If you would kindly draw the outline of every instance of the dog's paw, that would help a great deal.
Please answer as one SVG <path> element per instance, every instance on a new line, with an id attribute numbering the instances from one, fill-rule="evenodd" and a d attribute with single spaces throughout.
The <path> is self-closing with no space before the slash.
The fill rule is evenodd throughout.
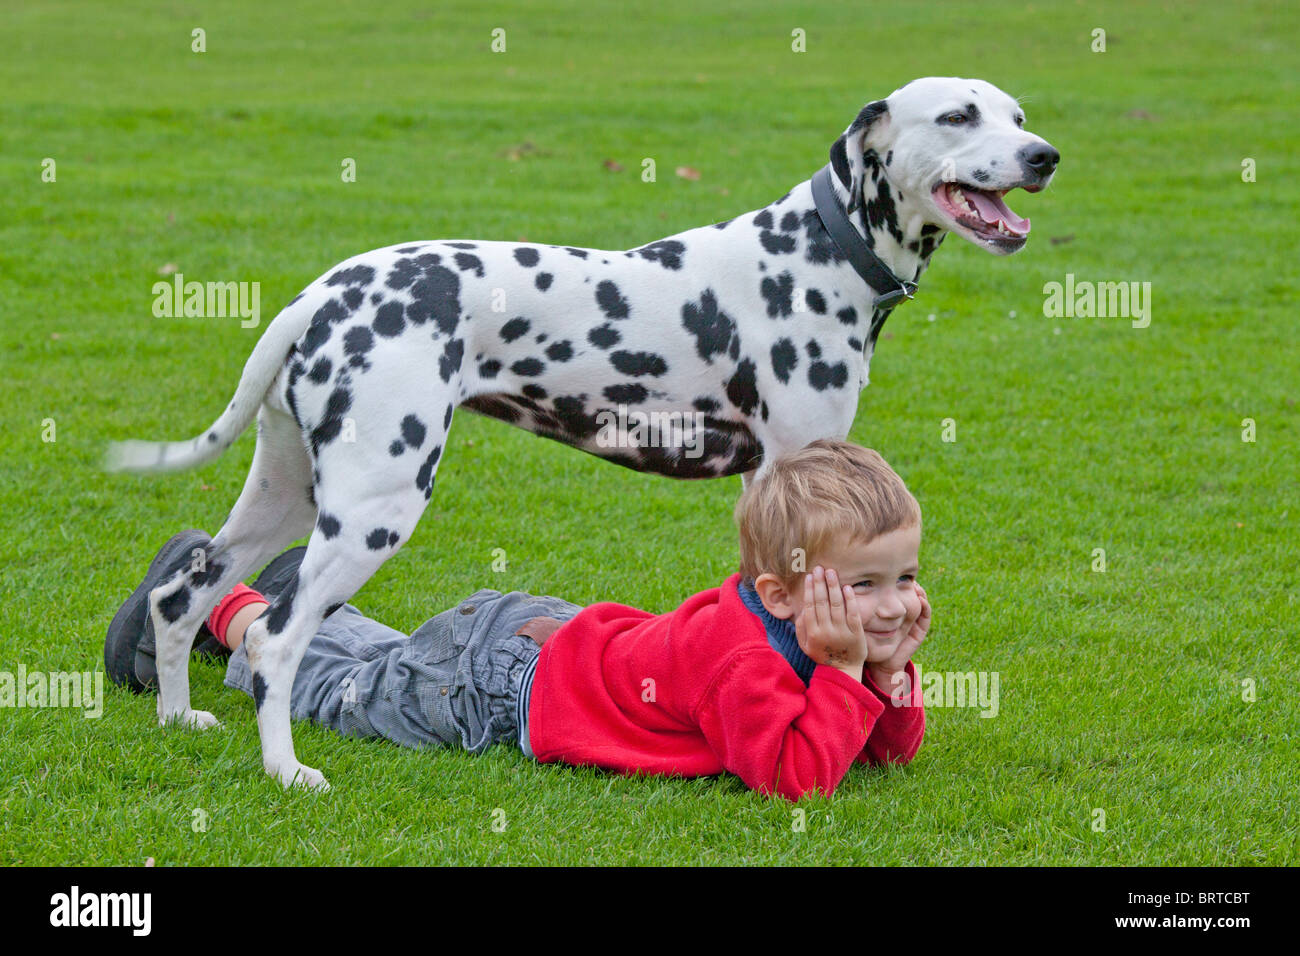
<path id="1" fill-rule="evenodd" d="M 282 786 L 287 789 L 294 787 L 299 787 L 324 792 L 330 790 L 330 785 L 322 773 L 310 767 L 295 762 L 283 765 L 278 769 L 267 767 L 267 772 L 276 777 Z"/>
<path id="2" fill-rule="evenodd" d="M 188 709 L 180 713 L 164 714 L 160 700 L 158 706 L 158 721 L 160 728 L 172 723 L 178 723 L 190 729 L 203 730 L 222 726 L 220 722 L 211 712 Z"/>

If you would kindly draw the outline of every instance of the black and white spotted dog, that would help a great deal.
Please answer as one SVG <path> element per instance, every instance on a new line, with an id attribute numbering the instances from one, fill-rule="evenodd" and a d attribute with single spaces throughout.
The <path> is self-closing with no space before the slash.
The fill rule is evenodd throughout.
<path id="1" fill-rule="evenodd" d="M 1005 207 L 1002 194 L 1018 186 L 1034 193 L 1048 184 L 1060 156 L 1044 139 L 1025 131 L 1018 101 L 984 81 L 925 77 L 865 106 L 832 146 L 819 204 L 809 180 L 760 210 L 621 252 L 503 241 L 418 241 L 367 252 L 341 263 L 311 284 L 273 320 L 249 357 L 231 404 L 204 435 L 179 443 L 122 442 L 110 449 L 109 468 L 140 471 L 184 469 L 217 458 L 257 415 L 257 448 L 242 495 L 207 551 L 204 571 L 182 571 L 152 591 L 150 611 L 157 641 L 160 720 L 212 727 L 217 719 L 190 707 L 187 660 L 193 636 L 221 595 L 296 539 L 312 534 L 296 580 L 246 632 L 265 769 L 287 785 L 328 786 L 320 773 L 298 762 L 291 739 L 289 693 L 299 660 L 317 627 L 409 539 L 431 495 L 455 409 L 463 406 L 636 469 L 681 478 L 761 474 L 764 462 L 820 437 L 844 438 L 850 430 L 880 325 L 900 288 L 909 293 L 949 230 L 996 254 L 1012 254 L 1025 244 L 1030 223 Z M 600 440 L 599 414 L 618 409 L 699 413 L 698 455 L 666 447 L 631 448 Z M 840 235 L 828 227 L 827 206 L 838 208 Z M 859 271 L 864 256 L 875 271 Z"/>

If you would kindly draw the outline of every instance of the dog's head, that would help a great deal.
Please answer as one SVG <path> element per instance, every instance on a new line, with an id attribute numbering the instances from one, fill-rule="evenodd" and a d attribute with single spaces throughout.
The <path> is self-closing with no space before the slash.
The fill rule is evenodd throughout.
<path id="1" fill-rule="evenodd" d="M 1026 242 L 1031 223 L 1008 208 L 1002 197 L 1016 187 L 1035 193 L 1048 185 L 1059 161 L 1059 152 L 1042 138 L 1024 130 L 1025 114 L 1015 99 L 983 80 L 931 77 L 914 80 L 883 99 L 867 104 L 831 149 L 832 166 L 849 189 L 851 208 L 871 199 L 862 195 L 868 165 L 877 163 L 886 182 L 906 200 L 901 213 L 919 213 L 925 222 L 956 233 L 994 254 L 1005 255 L 1018 251 Z"/>

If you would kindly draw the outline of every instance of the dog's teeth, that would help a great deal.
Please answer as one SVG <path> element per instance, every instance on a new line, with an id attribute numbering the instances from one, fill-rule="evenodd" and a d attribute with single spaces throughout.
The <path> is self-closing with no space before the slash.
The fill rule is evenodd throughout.
<path id="1" fill-rule="evenodd" d="M 949 184 L 949 195 L 955 206 L 959 209 L 974 216 L 975 211 L 961 188 L 955 184 Z"/>

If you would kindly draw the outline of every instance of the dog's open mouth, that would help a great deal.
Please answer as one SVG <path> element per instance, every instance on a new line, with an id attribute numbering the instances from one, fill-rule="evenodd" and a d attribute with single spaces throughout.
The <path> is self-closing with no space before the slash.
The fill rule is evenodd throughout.
<path id="1" fill-rule="evenodd" d="M 1030 220 L 1017 215 L 1004 203 L 1003 196 L 1010 190 L 984 190 L 964 184 L 953 182 L 941 182 L 934 189 L 932 195 L 939 208 L 950 216 L 960 225 L 986 239 L 1018 241 L 1023 242 L 1030 230 Z"/>

